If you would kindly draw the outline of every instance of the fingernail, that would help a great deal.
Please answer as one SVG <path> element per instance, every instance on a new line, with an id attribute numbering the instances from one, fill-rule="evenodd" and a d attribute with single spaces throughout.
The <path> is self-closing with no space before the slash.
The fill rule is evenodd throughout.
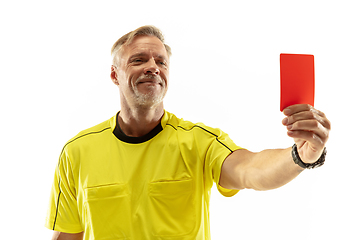
<path id="1" fill-rule="evenodd" d="M 283 126 L 284 125 L 287 125 L 288 121 L 288 118 L 284 118 L 282 121 Z"/>
<path id="2" fill-rule="evenodd" d="M 291 130 L 293 126 L 292 124 L 290 125 L 288 125 L 287 128 L 289 130 Z"/>
<path id="3" fill-rule="evenodd" d="M 283 112 L 286 116 L 287 115 L 291 113 L 291 110 L 287 108 L 286 109 L 285 108 Z"/>

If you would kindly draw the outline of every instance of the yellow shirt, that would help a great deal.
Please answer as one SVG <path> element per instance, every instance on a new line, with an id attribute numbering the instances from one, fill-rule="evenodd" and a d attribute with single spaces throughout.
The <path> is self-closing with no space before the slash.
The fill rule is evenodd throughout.
<path id="1" fill-rule="evenodd" d="M 81 132 L 65 144 L 61 153 L 55 174 L 46 222 L 47 228 L 62 232 L 73 233 L 84 231 L 84 239 L 122 239 L 143 240 L 147 239 L 196 240 L 210 239 L 209 218 L 209 209 L 210 191 L 214 181 L 217 185 L 218 190 L 225 196 L 234 196 L 238 191 L 225 189 L 218 185 L 223 160 L 233 151 L 239 149 L 228 136 L 220 130 L 178 119 L 175 115 L 165 111 L 161 123 L 145 136 L 137 138 L 124 135 L 118 126 L 117 119 L 118 114 L 103 123 Z"/>

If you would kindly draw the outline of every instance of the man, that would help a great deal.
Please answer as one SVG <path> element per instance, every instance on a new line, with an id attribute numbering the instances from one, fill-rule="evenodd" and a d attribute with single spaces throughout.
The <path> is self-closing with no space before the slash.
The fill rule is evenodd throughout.
<path id="1" fill-rule="evenodd" d="M 287 134 L 294 139 L 296 145 L 287 149 L 265 150 L 256 154 L 236 146 L 228 136 L 220 130 L 182 120 L 164 110 L 163 99 L 168 89 L 170 47 L 165 44 L 162 34 L 156 27 L 144 26 L 123 36 L 112 47 L 113 64 L 111 68 L 111 80 L 119 88 L 121 111 L 109 120 L 79 133 L 64 146 L 57 165 L 46 226 L 55 231 L 52 239 L 174 239 L 191 240 L 210 239 L 209 218 L 209 206 L 210 190 L 214 181 L 221 194 L 230 197 L 242 189 L 268 190 L 280 187 L 292 180 L 306 168 L 310 168 L 324 164 L 325 144 L 329 137 L 330 123 L 323 113 L 308 105 L 293 105 L 284 110 L 285 118 L 282 123 L 288 128 Z"/>

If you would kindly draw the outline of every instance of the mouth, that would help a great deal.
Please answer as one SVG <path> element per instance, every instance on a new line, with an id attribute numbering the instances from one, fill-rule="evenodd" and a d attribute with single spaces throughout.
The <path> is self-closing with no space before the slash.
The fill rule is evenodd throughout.
<path id="1" fill-rule="evenodd" d="M 162 84 L 156 81 L 141 81 L 136 84 L 138 85 L 153 86 L 159 85 L 162 86 Z"/>
<path id="2" fill-rule="evenodd" d="M 142 80 L 137 82 L 139 83 L 137 84 L 144 83 L 148 83 L 157 84 L 158 82 L 159 81 L 149 80 Z"/>
<path id="3" fill-rule="evenodd" d="M 161 86 L 163 86 L 162 81 L 159 79 L 155 77 L 149 77 L 151 78 L 144 76 L 139 78 L 138 78 L 135 84 L 137 85 L 141 84 L 152 85 L 157 85 L 157 84 Z"/>

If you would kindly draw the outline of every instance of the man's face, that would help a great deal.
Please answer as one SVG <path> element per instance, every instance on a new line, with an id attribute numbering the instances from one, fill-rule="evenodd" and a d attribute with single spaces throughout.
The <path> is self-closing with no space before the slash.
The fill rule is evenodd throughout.
<path id="1" fill-rule="evenodd" d="M 151 36 L 137 36 L 130 45 L 124 47 L 118 52 L 119 56 L 117 61 L 118 66 L 112 66 L 111 78 L 115 84 L 119 86 L 121 101 L 125 101 L 130 106 L 154 107 L 161 103 L 167 91 L 168 86 L 169 66 L 169 59 L 165 48 L 162 42 L 157 37 Z"/>

